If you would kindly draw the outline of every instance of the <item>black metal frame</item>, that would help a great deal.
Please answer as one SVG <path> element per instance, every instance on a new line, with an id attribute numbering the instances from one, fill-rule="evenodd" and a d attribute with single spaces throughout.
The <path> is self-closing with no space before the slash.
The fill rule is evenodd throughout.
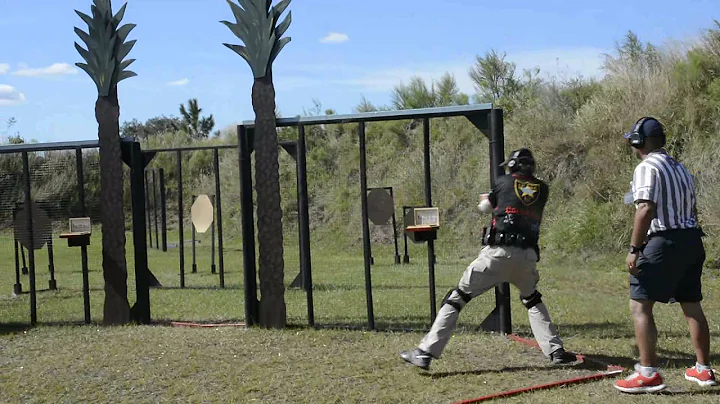
<path id="1" fill-rule="evenodd" d="M 360 153 L 360 180 L 363 223 L 363 243 L 368 325 L 370 329 L 375 329 L 371 275 L 371 260 L 367 200 L 367 188 L 365 126 L 366 122 L 414 119 L 422 119 L 423 131 L 425 190 L 425 206 L 432 207 L 430 157 L 430 118 L 464 116 L 480 130 L 489 140 L 490 168 L 491 184 L 495 185 L 495 180 L 501 173 L 499 165 L 504 159 L 504 138 L 503 111 L 488 104 L 473 105 L 341 115 L 283 118 L 276 121 L 277 127 L 298 127 L 298 193 L 300 232 L 300 263 L 308 304 L 308 325 L 314 326 L 309 227 L 307 187 L 305 127 L 311 125 L 357 123 Z M 252 188 L 251 156 L 254 121 L 246 121 L 237 126 L 243 234 L 246 326 L 256 325 L 259 317 L 257 293 L 254 220 Z M 483 323 L 485 329 L 511 334 L 509 283 L 503 283 L 495 288 L 496 307 Z M 433 240 L 428 240 L 428 256 L 431 323 L 436 314 L 435 276 L 434 269 L 435 257 Z"/>
<path id="2" fill-rule="evenodd" d="M 215 217 L 212 224 L 213 244 L 215 240 L 215 232 L 217 232 L 217 252 L 219 276 L 219 286 L 224 289 L 225 283 L 222 214 L 219 162 L 219 150 L 238 149 L 238 145 L 212 145 L 208 146 L 180 147 L 147 149 L 143 151 L 151 160 L 158 153 L 175 153 L 178 187 L 178 240 L 180 289 L 186 288 L 184 233 L 185 210 L 182 174 L 182 153 L 196 151 L 213 151 L 213 168 L 215 179 L 214 210 Z M 164 181 L 164 172 L 160 168 L 160 196 L 161 204 L 163 251 L 167 251 L 166 206 Z M 195 227 L 191 224 L 192 258 L 191 273 L 197 273 L 196 246 L 196 240 Z M 216 274 L 214 262 L 211 266 L 211 273 Z M 212 253 L 213 263 L 216 253 L 213 245 Z M 191 206 L 197 195 L 191 195 Z"/>
<path id="3" fill-rule="evenodd" d="M 180 269 L 179 267 L 180 283 L 181 289 L 186 287 L 184 236 L 184 221 L 185 217 L 184 206 L 184 197 L 182 175 L 182 153 L 196 151 L 213 151 L 213 168 L 215 184 L 215 192 L 212 196 L 215 217 L 211 229 L 212 244 L 211 261 L 211 274 L 219 274 L 219 284 L 220 288 L 225 288 L 224 246 L 222 212 L 222 207 L 219 150 L 239 149 L 238 145 L 218 145 L 146 149 L 143 152 L 151 161 L 157 153 L 175 153 L 177 165 L 178 195 L 178 228 L 179 238 L 178 242 Z M 160 192 L 162 239 L 163 251 L 167 250 L 166 206 L 164 180 L 164 172 L 159 168 L 160 175 Z M 191 248 L 192 254 L 191 273 L 197 273 L 196 237 L 195 228 L 191 222 Z M 296 154 L 296 142 L 281 142 L 281 146 L 295 158 Z M 191 195 L 191 205 L 198 195 Z M 217 253 L 217 266 L 214 264 Z M 214 248 L 217 240 L 217 250 Z"/>
<path id="4" fill-rule="evenodd" d="M 139 143 L 133 138 L 121 138 L 121 147 L 123 160 L 131 169 L 132 216 L 135 254 L 134 261 L 136 281 L 136 302 L 131 311 L 135 320 L 144 324 L 150 323 L 149 287 L 150 272 L 147 267 L 147 241 L 145 237 L 145 215 L 144 168 L 147 163 L 143 158 Z M 58 142 L 11 145 L 0 146 L 0 154 L 21 154 L 23 163 L 25 206 L 31 206 L 32 200 L 29 161 L 29 153 L 53 151 L 75 151 L 76 155 L 78 186 L 78 192 L 82 216 L 86 214 L 84 183 L 84 172 L 82 154 L 82 149 L 98 149 L 100 143 L 96 140 L 86 141 Z M 35 277 L 35 257 L 33 249 L 28 250 L 30 286 L 30 324 L 34 326 L 37 322 L 37 301 Z M 81 246 L 81 261 L 83 276 L 83 293 L 84 319 L 85 323 L 91 323 L 89 293 L 87 251 L 86 246 Z M 33 218 L 32 209 L 28 209 L 27 221 L 28 229 L 32 229 Z M 33 232 L 29 231 L 31 246 L 33 243 Z M 51 282 L 55 279 L 51 276 Z M 21 285 L 15 285 L 16 289 Z"/>
<path id="5" fill-rule="evenodd" d="M 425 206 L 432 207 L 430 157 L 430 118 L 464 116 L 489 138 L 491 185 L 501 173 L 499 165 L 504 159 L 504 139 L 503 110 L 493 108 L 491 104 L 366 113 L 361 114 L 287 118 L 277 120 L 277 127 L 298 126 L 298 142 L 280 142 L 296 158 L 300 244 L 300 266 L 303 286 L 307 295 L 308 325 L 314 326 L 313 290 L 310 245 L 307 178 L 305 126 L 322 124 L 358 123 L 361 175 L 361 195 L 363 222 L 363 238 L 368 325 L 375 330 L 372 291 L 369 228 L 367 206 L 367 193 L 365 127 L 366 122 L 414 119 L 422 119 L 423 131 L 425 190 Z M 121 138 L 123 159 L 131 168 L 130 180 L 131 184 L 133 235 L 135 254 L 136 288 L 137 298 L 132 310 L 133 318 L 144 324 L 150 323 L 150 303 L 149 288 L 154 277 L 148 267 L 146 234 L 151 232 L 146 216 L 145 168 L 157 152 L 175 152 L 177 156 L 178 186 L 180 274 L 181 289 L 185 287 L 183 226 L 182 151 L 214 150 L 216 185 L 220 275 L 223 284 L 222 220 L 220 204 L 220 184 L 217 152 L 221 149 L 238 149 L 242 216 L 244 281 L 246 326 L 257 325 L 259 315 L 257 293 L 253 198 L 252 189 L 251 154 L 253 150 L 253 121 L 247 121 L 237 127 L 238 145 L 230 145 L 142 150 L 139 142 L 132 138 Z M 80 141 L 0 146 L 0 154 L 21 153 L 23 157 L 23 169 L 25 176 L 25 201 L 28 207 L 31 202 L 28 153 L 59 150 L 78 150 L 78 165 L 82 166 L 81 148 L 99 148 L 99 141 Z M 485 329 L 511 333 L 509 284 L 503 283 L 495 288 L 496 307 L 483 323 Z M 435 275 L 434 271 L 435 259 L 433 240 L 428 240 L 428 255 L 431 319 L 434 320 L 436 312 Z M 37 323 L 34 252 L 29 249 L 31 320 L 32 326 Z M 89 323 L 89 296 L 84 278 L 85 321 Z M 28 214 L 28 228 L 32 229 L 32 214 Z M 85 250 L 82 265 L 87 266 Z M 77 178 L 82 178 L 82 167 Z"/>

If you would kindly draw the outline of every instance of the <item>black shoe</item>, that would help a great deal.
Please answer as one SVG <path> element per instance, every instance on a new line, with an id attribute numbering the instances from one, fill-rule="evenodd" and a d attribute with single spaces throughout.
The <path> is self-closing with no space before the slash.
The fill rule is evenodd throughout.
<path id="1" fill-rule="evenodd" d="M 565 364 L 574 362 L 577 360 L 577 356 L 575 354 L 567 352 L 562 348 L 559 349 L 550 354 L 550 359 L 553 364 Z"/>
<path id="2" fill-rule="evenodd" d="M 417 348 L 415 350 L 402 352 L 400 355 L 402 359 L 409 363 L 422 369 L 427 370 L 428 369 L 432 359 L 432 355 Z"/>

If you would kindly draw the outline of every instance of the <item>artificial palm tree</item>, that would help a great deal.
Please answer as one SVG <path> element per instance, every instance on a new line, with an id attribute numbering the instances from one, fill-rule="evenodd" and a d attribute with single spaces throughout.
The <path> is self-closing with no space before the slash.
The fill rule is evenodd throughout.
<path id="1" fill-rule="evenodd" d="M 95 106 L 95 115 L 98 123 L 101 181 L 100 201 L 101 205 L 100 219 L 102 230 L 103 275 L 105 280 L 104 324 L 122 324 L 130 322 L 130 309 L 127 297 L 127 272 L 125 252 L 125 217 L 123 207 L 123 170 L 119 131 L 119 107 L 117 93 L 117 83 L 136 74 L 126 69 L 135 59 L 124 60 L 137 40 L 125 41 L 135 24 L 120 25 L 126 9 L 127 3 L 113 16 L 110 0 L 94 0 L 91 9 L 92 17 L 76 10 L 76 12 L 88 27 L 88 33 L 75 27 L 75 32 L 86 45 L 86 50 L 75 42 L 75 47 L 86 63 L 75 63 L 78 67 L 85 71 L 92 79 L 97 87 L 98 97 Z"/>
<path id="2" fill-rule="evenodd" d="M 283 21 L 279 22 L 281 15 L 289 5 L 290 0 L 283 0 L 271 7 L 272 0 L 239 0 L 239 5 L 227 0 L 233 12 L 236 22 L 220 21 L 225 25 L 243 42 L 244 46 L 224 43 L 224 45 L 238 54 L 250 65 L 254 78 L 252 90 L 252 103 L 255 114 L 254 141 L 256 168 L 256 178 L 260 292 L 259 322 L 261 326 L 279 328 L 286 326 L 286 311 L 285 300 L 282 219 L 279 179 L 278 148 L 276 126 L 275 92 L 272 77 L 272 64 L 283 47 L 291 40 L 289 37 L 281 38 L 291 23 L 290 11 Z"/>

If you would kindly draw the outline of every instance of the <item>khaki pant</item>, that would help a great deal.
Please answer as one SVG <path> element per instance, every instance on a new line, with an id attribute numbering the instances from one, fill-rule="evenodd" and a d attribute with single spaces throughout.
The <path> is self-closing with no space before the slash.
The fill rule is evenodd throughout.
<path id="1" fill-rule="evenodd" d="M 533 249 L 522 249 L 517 247 L 497 246 L 486 246 L 481 251 L 478 257 L 467 267 L 457 287 L 462 293 L 455 290 L 446 299 L 454 304 L 442 304 L 434 323 L 430 331 L 419 344 L 419 348 L 436 358 L 440 357 L 456 326 L 460 310 L 469 299 L 479 296 L 500 283 L 508 282 L 516 286 L 519 290 L 523 303 L 527 303 L 527 299 L 536 292 L 539 275 L 536 267 L 537 255 Z M 532 331 L 543 352 L 547 356 L 563 346 L 544 303 L 540 302 L 528 310 L 529 318 Z"/>

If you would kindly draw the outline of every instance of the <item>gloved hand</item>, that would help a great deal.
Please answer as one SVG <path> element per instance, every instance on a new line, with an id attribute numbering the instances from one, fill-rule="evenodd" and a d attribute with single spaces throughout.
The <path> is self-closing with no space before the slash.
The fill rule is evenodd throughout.
<path id="1" fill-rule="evenodd" d="M 491 213 L 493 208 L 488 198 L 488 194 L 481 194 L 480 197 L 480 201 L 478 205 L 477 205 L 479 210 L 483 213 Z"/>

